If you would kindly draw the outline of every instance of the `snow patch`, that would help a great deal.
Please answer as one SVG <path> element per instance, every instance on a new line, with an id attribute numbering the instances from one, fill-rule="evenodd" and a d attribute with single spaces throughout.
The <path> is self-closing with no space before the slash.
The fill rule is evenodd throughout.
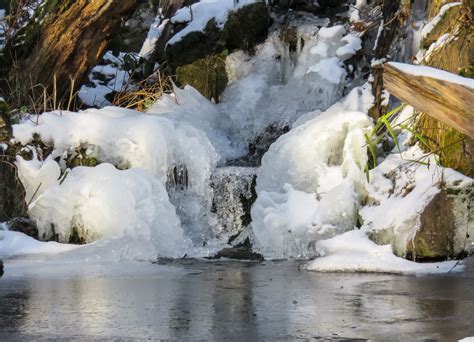
<path id="1" fill-rule="evenodd" d="M 181 8 L 171 19 L 171 23 L 186 23 L 186 27 L 173 36 L 167 43 L 171 45 L 183 40 L 181 39 L 192 32 L 203 32 L 210 20 L 214 19 L 217 27 L 221 30 L 227 21 L 229 12 L 231 11 L 235 11 L 247 5 L 258 2 L 258 0 L 241 0 L 237 1 L 233 0 L 202 0 L 192 5 Z"/>
<path id="2" fill-rule="evenodd" d="M 421 34 L 422 38 L 426 38 L 431 31 L 437 26 L 449 9 L 453 8 L 454 7 L 461 6 L 464 4 L 461 2 L 453 2 L 443 5 L 440 10 L 440 11 L 430 22 L 425 25 L 421 32 Z"/>
<path id="3" fill-rule="evenodd" d="M 323 257 L 313 260 L 304 266 L 305 270 L 321 272 L 360 272 L 383 273 L 408 274 L 430 274 L 447 273 L 456 265 L 456 261 L 437 263 L 423 264 L 410 261 L 395 256 L 392 252 L 390 245 L 380 246 L 369 240 L 365 232 L 358 230 L 353 230 L 328 240 L 318 241 L 316 245 L 317 252 Z M 462 270 L 463 266 L 459 265 L 453 270 L 458 271 Z"/>

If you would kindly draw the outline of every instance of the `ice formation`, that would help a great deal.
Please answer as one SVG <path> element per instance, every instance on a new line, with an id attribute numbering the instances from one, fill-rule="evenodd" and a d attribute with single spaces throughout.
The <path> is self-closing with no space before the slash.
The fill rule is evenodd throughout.
<path id="1" fill-rule="evenodd" d="M 90 110 L 78 113 L 61 112 L 47 113 L 38 118 L 38 126 L 30 120 L 15 127 L 15 138 L 26 146 L 32 141 L 34 135 L 38 134 L 44 141 L 54 146 L 51 156 L 44 163 L 37 160 L 26 161 L 19 157 L 17 164 L 30 200 L 36 190 L 35 200 L 30 207 L 30 212 L 41 228 L 41 233 L 48 237 L 61 232 L 60 239 L 67 242 L 74 229 L 87 229 L 80 232 L 87 242 L 99 239 L 125 235 L 146 237 L 155 234 L 153 229 L 176 231 L 176 235 L 182 234 L 179 218 L 175 223 L 175 209 L 186 213 L 189 227 L 205 219 L 212 202 L 209 180 L 218 156 L 205 133 L 183 122 L 178 122 L 160 115 L 144 114 L 129 110 L 109 107 L 99 110 Z M 134 170 L 120 171 L 104 164 L 94 168 L 75 168 L 68 173 L 66 169 L 66 157 L 81 147 L 86 147 L 86 154 L 102 163 L 110 163 L 120 168 L 137 168 Z M 174 243 L 173 233 L 166 238 L 160 236 L 156 241 L 163 245 L 157 249 L 158 255 L 177 256 L 186 254 L 181 247 L 187 243 Z M 204 224 L 201 232 L 196 225 L 187 230 L 189 237 L 202 239 L 211 238 L 209 228 Z M 183 169 L 187 177 L 183 189 L 176 186 L 176 169 Z M 65 173 L 61 185 L 58 180 L 62 169 Z M 117 211 L 127 213 L 126 217 L 114 216 Z M 165 189 L 169 190 L 172 204 L 167 204 L 168 196 Z M 98 208 L 97 202 L 109 202 Z M 127 194 L 125 199 L 120 198 L 122 193 Z M 60 158 L 59 164 L 52 158 Z M 163 210 L 171 210 L 165 216 Z M 146 222 L 140 222 L 141 215 Z M 83 195 L 80 190 L 86 191 Z"/>
<path id="2" fill-rule="evenodd" d="M 437 191 L 432 182 L 432 169 L 415 173 L 416 188 L 405 197 L 400 192 L 409 181 L 402 177 L 395 185 L 395 196 L 389 196 L 391 182 L 385 175 L 402 164 L 404 158 L 415 158 L 416 149 L 393 154 L 371 173 L 371 184 L 367 183 L 364 168 L 368 158 L 364 135 L 373 128 L 367 112 L 373 100 L 368 87 L 358 87 L 348 94 L 346 89 L 354 86 L 348 78 L 348 61 L 361 47 L 361 40 L 340 26 L 326 27 L 329 23 L 327 19 L 313 19 L 308 23 L 298 25 L 298 43 L 296 51 L 291 51 L 275 31 L 251 56 L 241 51 L 230 54 L 225 62 L 230 82 L 219 104 L 207 100 L 193 87 L 175 88 L 173 95 L 165 95 L 145 114 L 113 107 L 86 110 L 78 113 L 64 112 L 46 113 L 14 127 L 15 139 L 32 150 L 32 160 L 16 159 L 20 177 L 25 187 L 31 216 L 37 222 L 41 237 L 55 237 L 66 243 L 77 235 L 90 244 L 79 247 L 33 241 L 18 232 L 0 231 L 0 258 L 28 253 L 60 253 L 63 261 L 153 259 L 157 257 L 207 256 L 220 249 L 233 236 L 246 228 L 245 206 L 257 195 L 251 214 L 251 231 L 247 228 L 243 237 L 251 236 L 256 249 L 268 258 L 308 258 L 322 256 L 306 266 L 307 270 L 330 271 L 360 271 L 410 273 L 445 271 L 451 264 L 420 266 L 394 256 L 389 246 L 379 246 L 368 240 L 367 234 L 381 226 L 393 234 L 412 236 L 416 225 L 416 213 Z M 204 0 L 178 11 L 171 21 L 185 24 L 185 28 L 172 38 L 170 44 L 179 41 L 188 32 L 201 31 L 212 17 L 220 28 L 224 25 L 229 11 L 255 1 Z M 257 171 L 256 195 L 251 191 L 256 169 L 225 165 L 247 154 L 252 143 L 271 129 L 289 132 L 278 139 L 265 154 Z M 107 84 L 99 84 L 81 95 L 87 104 L 100 106 L 108 103 L 105 96 L 117 83 L 108 78 Z M 100 164 L 95 167 L 67 168 L 70 157 L 76 155 L 79 148 Z M 164 25 L 157 19 L 142 50 L 142 56 L 146 57 Z M 55 149 L 44 161 L 32 145 L 36 135 Z M 459 181 L 459 175 L 447 172 L 447 181 Z M 366 2 L 358 0 L 353 20 Z M 105 74 L 110 75 L 118 70 L 105 66 Z M 354 230 L 360 218 L 364 221 L 361 230 Z M 387 207 L 399 208 L 388 213 Z M 402 232 L 408 226 L 414 229 Z"/>
<path id="3" fill-rule="evenodd" d="M 315 110 L 325 110 L 340 99 L 344 95 L 345 79 L 347 75 L 343 62 L 354 55 L 360 44 L 360 39 L 346 32 L 343 26 L 317 29 L 317 25 L 325 25 L 323 21 L 319 21 L 300 27 L 299 35 L 304 41 L 304 47 L 293 58 L 287 47 L 279 40 L 277 32 L 269 37 L 265 43 L 258 47 L 255 58 L 250 59 L 240 52 L 230 55 L 227 61 L 227 69 L 231 79 L 235 79 L 224 92 L 222 101 L 219 105 L 220 111 L 230 118 L 222 128 L 228 131 L 234 144 L 241 142 L 245 148 L 249 141 L 262 134 L 270 126 L 282 127 L 289 126 L 302 115 Z"/>
<path id="4" fill-rule="evenodd" d="M 328 238 L 355 228 L 359 203 L 365 196 L 365 177 L 363 169 L 367 161 L 367 152 L 363 135 L 372 128 L 372 123 L 365 112 L 348 111 L 347 107 L 357 106 L 353 101 L 354 93 L 346 101 L 337 104 L 324 113 L 296 127 L 273 144 L 263 158 L 261 166 L 257 174 L 257 200 L 252 210 L 252 225 L 255 236 L 255 244 L 267 258 L 286 258 L 290 257 L 309 258 L 316 255 L 315 242 L 321 239 Z"/>

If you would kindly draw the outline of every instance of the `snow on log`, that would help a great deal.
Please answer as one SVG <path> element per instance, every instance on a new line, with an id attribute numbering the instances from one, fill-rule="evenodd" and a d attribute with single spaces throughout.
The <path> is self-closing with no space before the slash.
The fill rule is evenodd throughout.
<path id="1" fill-rule="evenodd" d="M 410 105 L 432 117 L 447 124 L 474 139 L 474 79 L 465 78 L 442 70 L 429 67 L 390 62 L 384 65 L 384 82 L 386 89 L 389 93 Z"/>

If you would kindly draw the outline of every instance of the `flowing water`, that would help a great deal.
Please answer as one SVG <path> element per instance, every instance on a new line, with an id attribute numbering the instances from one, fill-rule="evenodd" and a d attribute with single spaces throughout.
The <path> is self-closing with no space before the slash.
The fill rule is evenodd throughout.
<path id="1" fill-rule="evenodd" d="M 146 271 L 141 272 L 137 266 L 122 270 L 115 275 L 95 273 L 93 267 L 88 267 L 89 275 L 67 276 L 41 269 L 26 272 L 7 266 L 7 274 L 0 282 L 0 340 L 55 339 L 156 339 L 222 341 L 285 340 L 311 339 L 333 340 L 382 339 L 398 341 L 424 340 L 451 341 L 474 335 L 473 315 L 474 307 L 474 259 L 470 259 L 464 272 L 440 276 L 423 277 L 365 274 L 323 274 L 300 271 L 297 263 L 283 262 L 254 263 L 182 261 L 143 266 Z"/>

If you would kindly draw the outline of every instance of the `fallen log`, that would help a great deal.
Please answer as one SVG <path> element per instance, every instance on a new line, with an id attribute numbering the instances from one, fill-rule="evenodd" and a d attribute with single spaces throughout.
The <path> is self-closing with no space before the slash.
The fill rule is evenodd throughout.
<path id="1" fill-rule="evenodd" d="M 412 106 L 416 109 L 450 126 L 474 139 L 474 80 L 456 75 L 448 72 L 433 68 L 424 66 L 418 66 L 400 63 L 391 62 L 384 65 L 384 82 L 386 90 L 392 95 Z"/>

